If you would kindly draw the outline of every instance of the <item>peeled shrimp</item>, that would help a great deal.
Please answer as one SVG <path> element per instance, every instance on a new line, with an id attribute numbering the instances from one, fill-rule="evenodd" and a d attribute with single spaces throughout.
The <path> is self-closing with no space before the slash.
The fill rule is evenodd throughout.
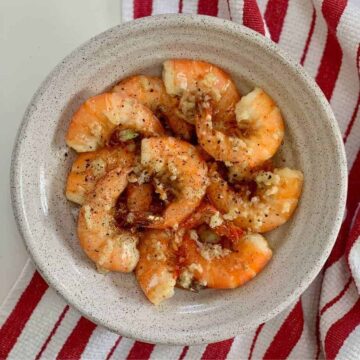
<path id="1" fill-rule="evenodd" d="M 232 246 L 231 249 L 223 248 L 219 245 L 211 245 L 203 244 L 197 241 L 197 233 L 192 230 L 185 234 L 180 250 L 182 258 L 182 269 L 179 277 L 184 285 L 190 284 L 195 281 L 199 284 L 210 288 L 223 289 L 236 288 L 255 277 L 264 267 L 272 257 L 272 252 L 267 243 L 264 237 L 258 234 L 246 234 L 231 241 Z"/>
<path id="2" fill-rule="evenodd" d="M 213 124 L 212 107 L 205 103 L 200 106 L 200 110 L 196 118 L 196 130 L 199 142 L 206 152 L 207 152 L 217 160 L 235 163 L 241 163 L 248 167 L 254 167 L 259 165 L 273 156 L 281 144 L 284 134 L 284 123 L 279 109 L 270 97 L 262 89 L 257 88 L 242 98 L 236 105 L 236 125 L 231 134 L 216 130 Z"/>
<path id="3" fill-rule="evenodd" d="M 165 186 L 170 185 L 172 189 L 175 200 L 169 202 L 161 216 L 152 216 L 149 227 L 161 229 L 171 227 L 176 227 L 188 216 L 189 216 L 200 203 L 205 194 L 208 183 L 207 170 L 206 164 L 202 159 L 195 147 L 186 142 L 170 137 L 153 138 L 143 139 L 141 145 L 141 164 Z M 167 200 L 164 196 L 162 200 Z"/>
<path id="4" fill-rule="evenodd" d="M 121 167 L 112 170 L 97 182 L 94 191 L 87 198 L 80 210 L 77 231 L 81 246 L 89 257 L 97 266 L 101 270 L 125 272 L 130 272 L 134 270 L 139 258 L 139 254 L 137 248 L 138 238 L 137 236 L 119 228 L 116 224 L 115 217 L 115 206 L 118 198 L 125 189 L 128 183 L 127 178 L 129 170 Z"/>
<path id="5" fill-rule="evenodd" d="M 71 121 L 66 137 L 66 144 L 79 152 L 93 151 L 106 145 L 115 129 L 131 129 L 135 134 L 139 133 L 146 137 L 164 135 L 164 130 L 160 122 L 149 109 L 133 98 L 124 96 L 116 93 L 105 93 L 92 97 L 85 102 L 74 115 Z"/>
<path id="6" fill-rule="evenodd" d="M 130 167 L 134 162 L 134 154 L 124 148 L 118 147 L 114 148 L 104 148 L 96 151 L 83 153 L 79 154 L 73 164 L 67 180 L 66 189 L 66 196 L 69 200 L 81 205 L 84 203 L 86 195 L 93 190 L 97 181 L 109 171 L 117 167 L 126 168 Z"/>
<path id="7" fill-rule="evenodd" d="M 137 99 L 142 104 L 146 106 L 160 119 L 165 118 L 173 132 L 183 138 L 187 140 L 191 139 L 194 131 L 193 126 L 192 126 L 176 115 L 176 111 L 178 103 L 176 99 L 167 94 L 162 80 L 157 77 L 138 75 L 123 80 L 117 85 L 113 89 L 114 92 Z"/>
<path id="8" fill-rule="evenodd" d="M 285 223 L 291 216 L 295 210 L 300 196 L 303 182 L 303 175 L 300 171 L 287 168 L 277 168 L 272 171 L 263 171 L 255 172 L 249 180 L 244 184 L 241 192 L 238 192 L 231 188 L 227 182 L 221 177 L 214 166 L 210 170 L 210 184 L 207 190 L 208 197 L 215 206 L 223 213 L 225 219 L 234 221 L 235 224 L 250 231 L 263 233 L 271 230 Z M 255 190 L 251 195 L 251 187 L 255 186 Z"/>
<path id="9" fill-rule="evenodd" d="M 270 159 L 255 167 L 249 167 L 242 163 L 236 164 L 227 164 L 230 165 L 227 169 L 227 176 L 229 180 L 229 182 L 234 183 L 244 180 L 251 179 L 255 176 L 255 174 L 261 171 L 270 171 L 270 172 L 274 170 L 274 167 L 272 159 Z"/>
<path id="10" fill-rule="evenodd" d="M 209 236 L 207 237 L 211 239 L 218 238 L 224 236 L 230 240 L 242 236 L 244 232 L 241 228 L 235 225 L 230 221 L 224 220 L 222 216 L 216 208 L 205 200 L 200 205 L 181 225 L 181 229 L 192 229 L 200 227 L 204 224 L 208 225 L 210 229 L 208 231 L 204 230 L 204 237 L 206 238 L 210 231 L 214 233 Z"/>
<path id="11" fill-rule="evenodd" d="M 195 124 L 196 103 L 199 99 L 210 98 L 214 107 L 214 113 L 215 121 L 220 124 L 224 124 L 234 118 L 234 111 L 236 103 L 239 101 L 240 97 L 235 85 L 230 76 L 215 65 L 203 61 L 183 59 L 166 60 L 163 65 L 163 78 L 167 93 L 180 98 L 179 111 L 179 115 L 191 124 Z"/>
<path id="12" fill-rule="evenodd" d="M 144 234 L 140 242 L 139 247 L 140 258 L 135 271 L 136 277 L 139 284 L 147 298 L 154 304 L 157 305 L 163 301 L 173 296 L 177 277 L 176 254 L 171 244 L 172 238 L 171 232 L 167 230 L 150 230 Z"/>

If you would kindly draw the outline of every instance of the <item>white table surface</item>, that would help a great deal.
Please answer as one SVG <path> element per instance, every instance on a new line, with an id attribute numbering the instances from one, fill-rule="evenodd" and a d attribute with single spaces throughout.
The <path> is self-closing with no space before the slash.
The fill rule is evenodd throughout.
<path id="1" fill-rule="evenodd" d="M 17 130 L 21 122 L 25 109 L 33 94 L 44 78 L 58 62 L 76 47 L 93 36 L 107 29 L 120 23 L 121 15 L 121 0 L 64 0 L 60 1 L 50 0 L 0 0 L 0 114 L 1 129 L 0 134 L 0 167 L 1 171 L 0 182 L 1 197 L 0 212 L 0 305 L 19 275 L 28 257 L 14 220 L 10 201 L 9 178 L 11 153 Z"/>

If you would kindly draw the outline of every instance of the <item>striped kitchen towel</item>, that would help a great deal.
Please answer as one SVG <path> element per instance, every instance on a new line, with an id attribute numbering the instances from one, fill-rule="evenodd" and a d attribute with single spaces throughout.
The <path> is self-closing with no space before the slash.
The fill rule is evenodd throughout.
<path id="1" fill-rule="evenodd" d="M 116 335 L 82 317 L 77 311 L 67 305 L 44 281 L 30 261 L 0 310 L 0 358 L 25 359 L 78 359 L 235 359 L 315 359 L 319 358 L 338 359 L 360 359 L 360 214 L 359 209 L 360 187 L 360 116 L 359 111 L 360 11 L 346 0 L 157 0 L 123 0 L 122 14 L 124 21 L 160 13 L 197 13 L 221 17 L 240 23 L 270 38 L 295 58 L 316 81 L 331 104 L 340 126 L 347 154 L 349 173 L 349 189 L 346 214 L 335 246 L 322 271 L 303 295 L 285 311 L 273 319 L 250 332 L 218 343 L 195 346 L 169 346 L 148 344 Z"/>

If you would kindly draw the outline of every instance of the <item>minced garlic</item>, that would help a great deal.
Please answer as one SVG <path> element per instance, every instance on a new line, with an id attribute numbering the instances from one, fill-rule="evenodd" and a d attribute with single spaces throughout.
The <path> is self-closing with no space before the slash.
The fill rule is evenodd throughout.
<path id="1" fill-rule="evenodd" d="M 91 213 L 91 209 L 89 205 L 85 205 L 84 208 L 84 216 L 86 225 L 88 229 L 90 229 L 92 228 Z"/>
<path id="2" fill-rule="evenodd" d="M 91 165 L 90 165 L 94 175 L 97 177 L 99 177 L 105 175 L 106 171 L 106 163 L 103 159 L 99 158 L 92 160 Z"/>
<path id="3" fill-rule="evenodd" d="M 234 208 L 232 208 L 227 212 L 229 213 L 224 214 L 223 217 L 225 220 L 229 220 L 230 221 L 235 219 L 239 216 L 239 212 L 238 209 L 237 209 L 233 207 Z"/>
<path id="4" fill-rule="evenodd" d="M 189 233 L 190 238 L 195 241 L 199 240 L 198 239 L 198 235 L 196 231 L 197 230 L 190 230 Z"/>
<path id="5" fill-rule="evenodd" d="M 93 122 L 90 126 L 90 130 L 91 134 L 92 134 L 96 137 L 100 137 L 101 135 L 102 130 L 102 126 L 97 122 Z"/>
<path id="6" fill-rule="evenodd" d="M 113 241 L 110 239 L 109 238 L 106 242 L 105 246 L 103 246 L 101 250 L 100 255 L 97 262 L 98 265 L 101 266 L 109 259 L 114 247 Z"/>
<path id="7" fill-rule="evenodd" d="M 291 202 L 289 201 L 286 201 L 283 203 L 282 210 L 281 212 L 283 213 L 287 213 L 290 212 L 291 206 Z"/>
<path id="8" fill-rule="evenodd" d="M 267 171 L 261 171 L 255 178 L 255 180 L 257 184 L 263 184 L 266 186 L 271 186 L 278 185 L 280 181 L 280 176 L 271 172 Z"/>
<path id="9" fill-rule="evenodd" d="M 153 247 L 155 251 L 154 256 L 155 259 L 161 261 L 167 260 L 166 259 L 166 255 L 165 255 L 162 243 L 159 241 L 155 241 L 157 242 L 153 242 Z"/>
<path id="10" fill-rule="evenodd" d="M 181 272 L 178 279 L 178 284 L 182 287 L 186 289 L 188 289 L 190 286 L 192 282 L 193 277 L 193 273 L 191 272 L 186 268 L 181 271 Z"/>
<path id="11" fill-rule="evenodd" d="M 193 280 L 194 275 L 194 271 L 201 273 L 203 272 L 203 268 L 200 264 L 192 263 L 192 264 L 188 266 L 183 269 L 182 270 L 178 279 L 178 282 L 181 287 L 186 288 L 188 289 L 191 285 Z"/>
<path id="12" fill-rule="evenodd" d="M 276 194 L 278 191 L 279 190 L 277 186 L 273 186 L 271 187 L 265 191 L 264 195 L 266 196 L 270 196 Z"/>
<path id="13" fill-rule="evenodd" d="M 140 174 L 137 180 L 140 185 L 145 183 L 149 181 L 150 180 L 150 176 L 149 172 L 148 172 L 145 170 L 143 170 Z"/>
<path id="14" fill-rule="evenodd" d="M 219 226 L 223 223 L 223 220 L 220 213 L 218 211 L 213 215 L 211 216 L 209 225 L 211 229 L 212 228 L 215 228 Z"/>
<path id="15" fill-rule="evenodd" d="M 165 189 L 163 184 L 157 179 L 153 179 L 155 180 L 155 191 L 159 196 L 162 201 L 166 201 L 167 199 L 167 193 Z"/>
<path id="16" fill-rule="evenodd" d="M 217 244 L 204 244 L 202 247 L 200 252 L 202 257 L 209 261 L 213 259 L 224 257 L 230 254 L 231 250 L 224 248 L 221 246 Z"/>

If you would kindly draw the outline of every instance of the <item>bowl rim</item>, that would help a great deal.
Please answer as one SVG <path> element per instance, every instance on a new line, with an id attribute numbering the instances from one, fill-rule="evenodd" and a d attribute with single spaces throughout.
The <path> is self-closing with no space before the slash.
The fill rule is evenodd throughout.
<path id="1" fill-rule="evenodd" d="M 242 324 L 242 331 L 229 330 L 223 335 L 210 337 L 205 334 L 201 339 L 187 339 L 186 343 L 179 340 L 172 340 L 163 335 L 142 331 L 135 331 L 125 324 L 112 325 L 83 309 L 76 299 L 66 292 L 63 286 L 59 284 L 45 264 L 42 258 L 37 256 L 31 249 L 32 237 L 26 226 L 26 214 L 22 203 L 20 174 L 21 162 L 20 151 L 29 121 L 32 107 L 42 95 L 42 91 L 58 71 L 72 59 L 80 50 L 88 48 L 95 41 L 103 40 L 113 31 L 131 30 L 134 25 L 144 25 L 155 26 L 162 21 L 172 21 L 176 23 L 180 20 L 192 25 L 202 23 L 216 30 L 220 29 L 224 31 L 252 36 L 249 41 L 256 43 L 264 49 L 277 55 L 300 76 L 315 97 L 319 99 L 323 106 L 323 111 L 326 115 L 327 120 L 331 125 L 332 132 L 337 144 L 336 148 L 341 174 L 339 181 L 340 188 L 338 196 L 339 204 L 330 234 L 323 246 L 322 255 L 298 285 L 295 291 L 281 302 L 270 312 L 257 320 L 259 324 L 268 321 L 294 302 L 307 288 L 318 274 L 325 263 L 335 243 L 342 221 L 345 210 L 348 178 L 347 173 L 347 166 L 345 150 L 340 130 L 330 105 L 321 90 L 315 82 L 296 61 L 276 44 L 269 39 L 246 27 L 232 21 L 204 15 L 180 14 L 164 14 L 138 19 L 115 26 L 91 38 L 77 47 L 53 68 L 40 85 L 32 97 L 26 109 L 15 139 L 11 158 L 10 179 L 11 202 L 16 223 L 26 248 L 28 252 L 45 281 L 69 304 L 78 310 L 81 314 L 95 323 L 121 335 L 151 343 L 157 343 L 173 345 L 187 345 L 204 344 L 227 339 L 254 328 L 253 324 L 247 325 Z M 177 339 L 182 339 L 180 334 Z"/>

